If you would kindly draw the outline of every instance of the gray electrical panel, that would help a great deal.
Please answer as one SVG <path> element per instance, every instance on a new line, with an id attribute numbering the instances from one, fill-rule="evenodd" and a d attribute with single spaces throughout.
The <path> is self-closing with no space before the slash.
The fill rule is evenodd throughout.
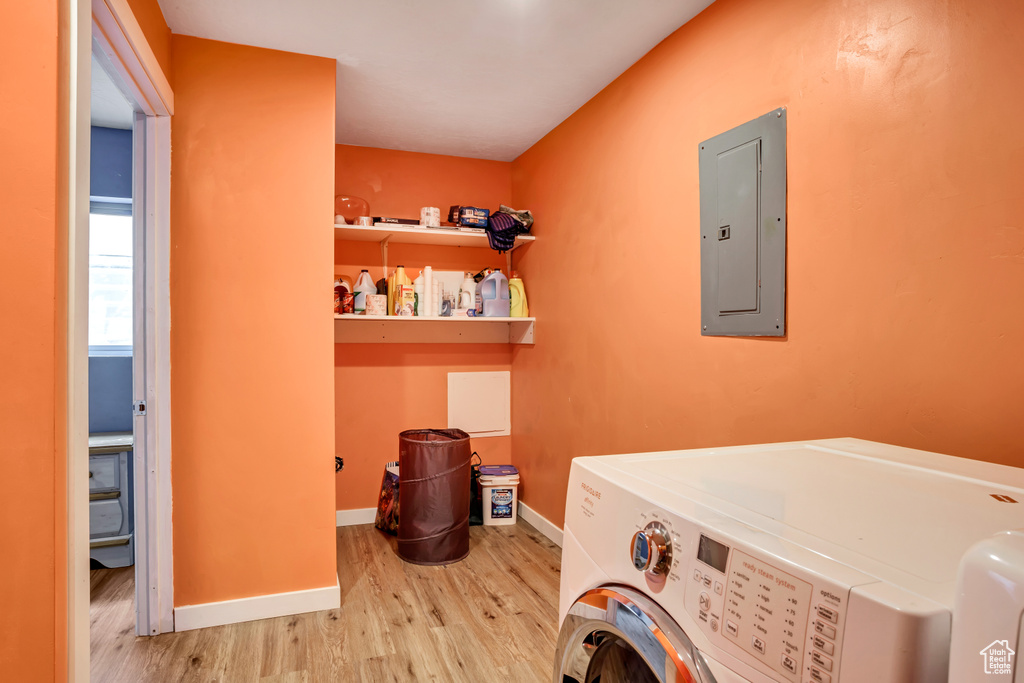
<path id="1" fill-rule="evenodd" d="M 780 108 L 699 144 L 701 291 L 701 335 L 728 336 L 785 336 L 786 230 L 786 109 Z"/>

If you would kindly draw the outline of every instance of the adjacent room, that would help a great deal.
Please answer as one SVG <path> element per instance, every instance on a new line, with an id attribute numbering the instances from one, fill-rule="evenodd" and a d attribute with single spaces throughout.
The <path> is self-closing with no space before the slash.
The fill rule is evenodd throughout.
<path id="1" fill-rule="evenodd" d="M 8 548 L 0 661 L 5 680 L 128 682 L 482 681 L 780 683 L 1024 681 L 1015 659 L 1024 641 L 1024 445 L 1019 428 L 1024 377 L 1024 222 L 1020 217 L 1024 5 L 963 0 L 640 0 L 444 0 L 432 3 L 305 0 L 60 0 L 4 6 L 2 170 L 9 240 L 0 254 L 0 302 L 9 314 L 0 409 L 9 473 L 0 524 Z"/>
<path id="2" fill-rule="evenodd" d="M 135 332 L 133 306 L 141 297 L 135 295 L 133 196 L 133 141 L 134 111 L 97 59 L 93 57 L 91 67 L 92 82 L 90 102 L 89 275 L 89 529 L 90 583 L 94 588 L 108 584 L 107 590 L 121 594 L 125 615 L 134 615 L 135 513 L 135 459 L 133 455 L 133 434 L 135 417 L 133 371 Z M 93 623 L 93 636 L 112 635 L 114 626 L 106 619 Z"/>

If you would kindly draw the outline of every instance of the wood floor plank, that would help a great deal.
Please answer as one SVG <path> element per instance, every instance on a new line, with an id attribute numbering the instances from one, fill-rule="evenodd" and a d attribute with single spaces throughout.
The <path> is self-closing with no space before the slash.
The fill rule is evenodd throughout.
<path id="1" fill-rule="evenodd" d="M 372 681 L 382 683 L 397 683 L 405 681 L 414 680 L 414 671 L 411 666 L 406 670 L 397 671 L 398 661 L 393 657 L 376 657 L 360 661 L 351 678 L 342 679 L 346 681 Z"/>
<path id="2" fill-rule="evenodd" d="M 203 662 L 201 654 L 201 638 L 208 637 L 198 631 L 190 631 L 177 634 L 170 634 L 162 639 L 161 647 L 148 647 L 149 656 L 139 677 L 139 681 L 182 681 L 196 678 L 197 670 Z M 221 633 L 217 636 L 222 639 L 225 635 Z"/>
<path id="3" fill-rule="evenodd" d="M 101 683 L 183 681 L 210 683 L 332 683 L 394 681 L 489 682 L 549 680 L 556 641 L 560 549 L 523 521 L 512 527 L 472 527 L 470 555 L 463 561 L 445 566 L 428 567 L 404 563 L 397 554 L 395 539 L 367 525 L 337 529 L 338 572 L 343 601 L 339 609 L 149 637 L 134 637 L 134 569 L 94 570 L 91 576 L 92 680 Z"/>
<path id="4" fill-rule="evenodd" d="M 209 680 L 230 680 L 231 674 L 235 673 L 232 655 L 240 649 L 235 641 L 237 630 L 225 627 L 214 637 L 210 637 L 201 631 L 193 631 L 181 634 L 174 648 L 175 655 L 171 659 L 172 666 L 178 661 L 180 673 L 176 679 L 186 683 L 202 683 Z M 158 674 L 162 669 L 155 669 L 153 673 Z"/>
<path id="5" fill-rule="evenodd" d="M 260 683 L 311 683 L 308 671 L 296 671 L 294 672 L 284 673 L 260 678 Z"/>
<path id="6" fill-rule="evenodd" d="M 456 602 L 452 600 L 453 596 L 463 595 L 465 587 L 453 580 L 452 574 L 443 567 L 428 567 L 409 565 L 403 570 L 410 576 L 412 589 L 422 612 L 430 627 L 443 627 L 456 624 L 464 623 L 464 615 Z"/>
<path id="7" fill-rule="evenodd" d="M 499 674 L 498 667 L 507 664 L 511 655 L 508 649 L 501 645 L 502 639 L 499 634 L 487 633 L 491 642 L 490 646 L 480 641 L 482 633 L 469 626 L 455 625 L 449 628 L 434 629 L 439 646 L 439 654 L 447 664 L 452 680 L 472 682 L 486 681 L 492 683 L 509 680 L 508 676 Z"/>
<path id="8" fill-rule="evenodd" d="M 226 626 L 220 629 L 216 637 L 203 639 L 202 632 L 196 632 L 197 637 L 193 642 L 195 646 L 188 655 L 191 666 L 186 675 L 186 680 L 203 681 L 222 681 L 243 680 L 246 675 L 253 676 L 256 666 L 245 661 L 245 653 L 255 651 L 239 641 L 239 638 L 250 637 L 251 629 L 239 624 Z"/>
<path id="9" fill-rule="evenodd" d="M 441 681 L 454 681 L 459 678 L 453 671 L 449 663 L 443 656 L 439 637 L 436 629 L 409 626 L 396 632 L 396 652 L 393 658 L 395 670 L 413 675 L 412 680 Z"/>
<path id="10" fill-rule="evenodd" d="M 347 637 L 344 644 L 345 656 L 349 661 L 392 655 L 395 649 L 387 612 L 380 602 L 379 594 L 374 592 L 367 584 L 349 593 L 342 605 L 341 614 L 345 622 Z"/>
<path id="11" fill-rule="evenodd" d="M 512 680 L 548 680 L 552 673 L 557 637 L 557 606 L 551 610 L 549 617 L 543 617 L 534 612 L 525 611 L 512 616 L 514 626 L 509 629 L 509 647 L 513 653 L 511 661 L 519 663 L 519 669 L 526 668 L 533 671 L 534 676 Z"/>
<path id="12" fill-rule="evenodd" d="M 260 678 L 264 678 L 297 672 L 305 671 L 307 667 L 307 654 L 306 627 L 307 615 L 303 614 L 267 620 L 264 623 Z"/>
<path id="13" fill-rule="evenodd" d="M 253 681 L 257 680 L 263 668 L 264 646 L 269 629 L 268 624 L 279 620 L 259 620 L 200 630 L 198 631 L 211 632 L 212 637 L 221 637 L 221 633 L 233 643 L 226 660 L 224 670 L 224 681 Z"/>
<path id="14" fill-rule="evenodd" d="M 323 681 L 328 682 L 347 680 L 346 676 L 350 677 L 355 674 L 353 662 L 345 656 L 346 625 L 339 610 L 329 610 L 310 614 L 307 627 L 307 659 L 311 681 L 317 682 Z"/>

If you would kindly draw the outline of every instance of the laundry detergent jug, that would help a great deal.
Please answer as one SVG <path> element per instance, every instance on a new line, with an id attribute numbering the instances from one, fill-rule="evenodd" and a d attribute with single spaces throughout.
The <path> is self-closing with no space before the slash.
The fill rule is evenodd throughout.
<path id="1" fill-rule="evenodd" d="M 507 278 L 499 269 L 485 277 L 481 284 L 482 314 L 486 317 L 510 317 L 510 308 L 511 304 L 509 287 Z"/>
<path id="2" fill-rule="evenodd" d="M 354 287 L 355 298 L 354 301 L 354 312 L 357 314 L 364 314 L 366 306 L 366 294 L 376 294 L 376 287 L 367 269 L 362 269 Z"/>
<path id="3" fill-rule="evenodd" d="M 509 285 L 511 305 L 511 317 L 529 317 L 529 309 L 526 297 L 525 288 L 517 273 L 513 271 L 512 277 L 509 281 Z"/>

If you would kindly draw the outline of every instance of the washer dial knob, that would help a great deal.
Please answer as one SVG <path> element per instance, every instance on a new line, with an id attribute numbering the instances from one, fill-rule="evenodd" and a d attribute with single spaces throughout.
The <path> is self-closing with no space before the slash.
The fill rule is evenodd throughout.
<path id="1" fill-rule="evenodd" d="M 652 522 L 642 530 L 635 533 L 632 539 L 630 549 L 633 566 L 639 571 L 646 572 L 656 576 L 668 574 L 671 564 L 671 540 L 667 529 L 658 522 Z"/>

